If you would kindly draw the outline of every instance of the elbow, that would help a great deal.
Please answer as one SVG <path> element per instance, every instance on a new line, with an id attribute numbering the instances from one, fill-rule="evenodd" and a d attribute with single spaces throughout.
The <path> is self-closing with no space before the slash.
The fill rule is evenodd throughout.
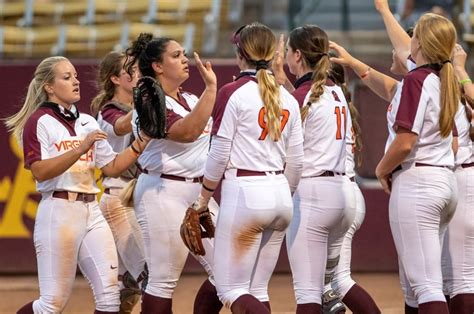
<path id="1" fill-rule="evenodd" d="M 401 145 L 400 150 L 403 153 L 407 155 L 411 152 L 415 144 L 415 142 L 406 142 Z"/>
<path id="2" fill-rule="evenodd" d="M 46 175 L 38 172 L 39 171 L 33 171 L 35 170 L 31 169 L 32 174 L 34 179 L 39 183 L 41 183 L 49 179 Z"/>
<path id="3" fill-rule="evenodd" d="M 103 167 L 101 170 L 104 176 L 115 178 L 118 178 L 122 172 L 122 171 L 117 170 L 112 167 Z"/>
<path id="4" fill-rule="evenodd" d="M 182 133 L 179 137 L 174 139 L 172 138 L 173 140 L 178 141 L 182 143 L 190 143 L 194 142 L 198 139 L 202 132 L 197 132 L 192 130 L 188 130 L 188 131 Z"/>

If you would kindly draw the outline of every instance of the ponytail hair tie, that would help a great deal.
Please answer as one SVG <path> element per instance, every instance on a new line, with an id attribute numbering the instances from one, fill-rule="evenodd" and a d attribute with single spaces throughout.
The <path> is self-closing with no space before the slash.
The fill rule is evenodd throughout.
<path id="1" fill-rule="evenodd" d="M 268 69 L 269 63 L 270 62 L 265 60 L 261 59 L 263 60 L 259 60 L 255 62 L 256 64 L 256 71 L 260 71 L 258 70 L 263 69 L 265 70 Z"/>
<path id="2" fill-rule="evenodd" d="M 446 61 L 442 61 L 441 64 L 443 65 L 447 63 L 452 63 L 451 60 L 444 60 Z"/>

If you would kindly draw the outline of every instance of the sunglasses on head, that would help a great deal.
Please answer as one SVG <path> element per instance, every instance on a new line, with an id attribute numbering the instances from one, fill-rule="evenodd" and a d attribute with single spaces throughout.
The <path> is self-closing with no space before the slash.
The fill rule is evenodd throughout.
<path id="1" fill-rule="evenodd" d="M 234 32 L 230 39 L 231 43 L 237 46 L 237 52 L 243 57 L 248 60 L 252 60 L 251 59 L 248 55 L 240 46 L 241 41 L 240 34 L 245 27 L 247 27 L 247 25 L 243 25 L 235 32 Z"/>

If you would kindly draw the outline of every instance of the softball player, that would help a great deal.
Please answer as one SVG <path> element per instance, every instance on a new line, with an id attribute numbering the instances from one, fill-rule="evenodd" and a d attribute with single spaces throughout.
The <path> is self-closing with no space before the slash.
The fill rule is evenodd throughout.
<path id="1" fill-rule="evenodd" d="M 270 28 L 258 23 L 242 26 L 234 35 L 232 42 L 237 46 L 237 61 L 241 72 L 234 82 L 226 85 L 219 91 L 213 116 L 212 143 L 206 165 L 203 185 L 197 203 L 198 208 L 206 206 L 223 174 L 220 210 L 216 228 L 214 269 L 217 289 L 220 300 L 235 313 L 270 313 L 270 307 L 267 286 L 278 257 L 282 241 L 292 216 L 291 192 L 296 188 L 301 174 L 303 154 L 301 122 L 297 103 L 287 91 L 278 87 L 274 78 L 267 70 L 275 52 L 276 40 Z"/>
<path id="2" fill-rule="evenodd" d="M 40 298 L 23 306 L 18 313 L 58 313 L 63 311 L 72 289 L 78 265 L 91 285 L 96 303 L 96 313 L 119 313 L 119 291 L 117 281 L 117 255 L 111 231 L 100 211 L 96 198 L 99 191 L 94 179 L 94 167 L 99 167 L 105 175 L 113 177 L 120 174 L 136 161 L 137 154 L 130 148 L 117 155 L 105 140 L 107 136 L 100 128 L 93 117 L 80 113 L 74 105 L 80 98 L 79 81 L 74 67 L 65 57 L 50 57 L 40 63 L 30 84 L 25 102 L 21 110 L 7 120 L 7 126 L 17 138 L 21 138 L 25 157 L 25 166 L 31 170 L 37 182 L 37 189 L 43 196 L 39 204 L 34 231 L 34 241 L 37 255 Z M 141 151 L 147 144 L 145 137 L 142 141 L 135 141 L 131 144 L 134 150 Z"/>
<path id="3" fill-rule="evenodd" d="M 347 205 L 353 203 L 354 195 L 349 179 L 345 175 L 345 133 L 350 115 L 342 89 L 326 76 L 330 66 L 328 52 L 328 41 L 326 33 L 322 29 L 309 25 L 292 30 L 289 36 L 286 60 L 291 72 L 299 77 L 293 94 L 298 99 L 304 98 L 301 112 L 304 131 L 304 162 L 302 178 L 293 198 L 294 206 L 294 216 L 287 233 L 287 246 L 297 304 L 297 313 L 320 312 L 321 307 L 324 283 L 329 283 L 337 266 L 343 238 L 354 218 L 354 209 Z"/>
<path id="4" fill-rule="evenodd" d="M 365 217 L 365 203 L 363 195 L 359 187 L 355 181 L 355 167 L 356 161 L 354 157 L 355 150 L 360 152 L 361 145 L 360 142 L 360 127 L 357 121 L 358 113 L 356 108 L 351 102 L 351 95 L 347 88 L 345 77 L 344 68 L 340 65 L 332 62 L 331 67 L 330 76 L 342 89 L 346 98 L 351 115 L 351 119 L 347 121 L 346 140 L 346 152 L 345 173 L 349 178 L 355 194 L 355 205 L 355 217 L 354 221 L 346 233 L 342 244 L 339 263 L 336 268 L 335 274 L 331 284 L 336 293 L 349 308 L 353 313 L 365 313 L 369 314 L 376 313 L 381 313 L 371 296 L 351 278 L 351 268 L 352 240 L 355 233 L 361 226 Z M 323 303 L 323 309 L 326 304 Z"/>
<path id="5" fill-rule="evenodd" d="M 472 111 L 468 103 L 460 106 L 455 120 L 458 133 L 458 148 L 455 161 L 456 165 L 455 173 L 458 187 L 458 202 L 456 211 L 449 225 L 444 239 L 442 261 L 445 294 L 450 296 L 449 307 L 451 313 L 470 314 L 474 312 L 474 218 L 472 210 L 474 206 L 474 160 L 473 143 L 469 135 Z M 457 77 L 463 85 L 472 84 L 464 68 L 466 58 L 466 54 L 460 45 L 456 45 L 454 52 L 453 62 Z M 474 96 L 466 85 L 465 91 L 467 100 Z"/>
<path id="6" fill-rule="evenodd" d="M 207 87 L 199 99 L 194 95 L 181 91 L 180 87 L 189 77 L 188 59 L 182 46 L 174 40 L 166 38 L 155 38 L 150 34 L 141 34 L 127 51 L 130 61 L 126 64 L 127 68 L 136 61 L 142 75 L 157 78 L 166 94 L 167 116 L 167 137 L 163 139 L 153 139 L 138 161 L 144 170 L 138 180 L 134 194 L 134 206 L 144 241 L 145 257 L 149 272 L 149 278 L 142 302 L 142 312 L 147 313 L 172 313 L 172 295 L 184 266 L 189 251 L 181 240 L 179 229 L 186 210 L 198 196 L 204 170 L 205 161 L 209 148 L 211 124 L 210 116 L 214 105 L 216 93 L 216 78 L 210 64 L 203 65 L 196 53 L 196 64 Z M 212 246 L 208 246 L 206 256 L 197 258 L 212 278 Z M 203 289 L 215 290 L 214 286 L 204 283 Z M 136 110 L 132 119 L 136 120 Z M 212 299 L 203 301 L 212 303 Z"/>
<path id="7" fill-rule="evenodd" d="M 389 208 L 390 223 L 399 258 L 400 277 L 405 296 L 406 308 L 407 313 L 415 312 L 418 305 L 418 313 L 448 313 L 442 289 L 441 262 L 441 247 L 440 240 L 447 225 L 454 212 L 457 196 L 456 182 L 452 169 L 454 165 L 454 156 L 451 147 L 454 118 L 459 102 L 459 93 L 452 66 L 449 59 L 455 44 L 456 34 L 454 27 L 448 19 L 432 14 L 425 14 L 420 18 L 411 41 L 411 55 L 418 67 L 410 72 L 400 84 L 376 71 L 367 68 L 363 73 L 365 65 L 352 57 L 343 49 L 335 44 L 331 46 L 339 52 L 339 58 L 333 58 L 337 62 L 349 65 L 364 78 L 365 82 L 386 99 L 394 96 L 387 113 L 389 132 L 385 155 L 376 169 L 376 173 L 385 191 L 391 194 Z"/>
<path id="8" fill-rule="evenodd" d="M 145 264 L 143 241 L 133 208 L 123 206 L 119 196 L 122 190 L 131 179 L 138 177 L 139 168 L 134 164 L 118 178 L 104 177 L 102 183 L 104 190 L 99 206 L 112 231 L 119 256 L 119 276 L 122 313 L 130 313 L 135 304 L 142 298 L 137 279 L 143 280 L 146 275 L 144 270 Z M 100 92 L 93 100 L 91 104 L 91 113 L 97 117 L 98 123 L 102 130 L 107 133 L 109 143 L 115 151 L 121 151 L 126 148 L 133 139 L 131 122 L 132 112 L 132 88 L 136 85 L 138 77 L 138 70 L 136 69 L 131 77 L 123 68 L 126 55 L 116 52 L 109 52 L 102 61 L 99 67 L 98 84 L 100 88 Z"/>

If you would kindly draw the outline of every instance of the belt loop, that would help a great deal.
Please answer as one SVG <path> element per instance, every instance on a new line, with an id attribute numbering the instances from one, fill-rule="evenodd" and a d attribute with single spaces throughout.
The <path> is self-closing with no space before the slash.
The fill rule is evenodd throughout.
<path id="1" fill-rule="evenodd" d="M 78 193 L 72 192 L 67 192 L 68 194 L 68 201 L 70 202 L 74 202 L 76 201 L 78 197 Z"/>

